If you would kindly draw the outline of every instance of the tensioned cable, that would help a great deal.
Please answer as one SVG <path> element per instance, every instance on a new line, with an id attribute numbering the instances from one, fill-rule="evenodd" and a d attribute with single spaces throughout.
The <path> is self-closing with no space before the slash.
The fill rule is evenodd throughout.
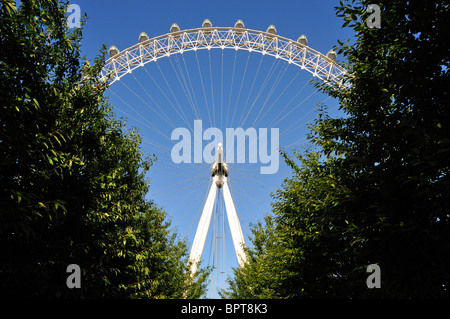
<path id="1" fill-rule="evenodd" d="M 189 162 L 177 164 L 171 161 L 165 161 L 164 164 L 175 168 L 179 169 L 181 166 L 184 171 L 187 169 L 196 173 L 204 174 L 205 172 L 205 167 L 202 162 L 200 166 L 199 163 L 195 163 Z M 170 154 L 172 150 L 168 150 L 165 154 Z M 166 169 L 165 167 L 160 167 L 159 169 L 161 170 Z M 185 172 L 184 175 L 186 175 Z M 184 165 L 182 166 L 179 165 Z"/>
<path id="2" fill-rule="evenodd" d="M 219 218 L 220 220 L 221 232 L 220 236 L 222 241 L 221 250 L 222 253 L 219 259 L 220 265 L 220 267 L 218 267 L 219 273 L 218 275 L 220 279 L 219 280 L 220 283 L 219 288 L 223 289 L 224 287 L 224 277 L 226 272 L 225 263 L 226 256 L 225 243 L 225 209 L 224 200 L 222 200 L 221 203 L 220 213 Z M 222 193 L 222 197 L 223 199 L 223 195 Z"/>
<path id="3" fill-rule="evenodd" d="M 188 229 L 185 234 L 185 238 L 186 237 L 192 227 L 194 223 L 197 219 L 198 216 L 200 212 L 204 207 L 207 200 L 208 195 L 209 191 L 207 191 L 205 196 L 204 199 L 203 203 L 199 208 L 195 217 L 194 217 L 192 222 L 188 228 Z M 208 178 L 210 179 L 209 183 L 213 182 L 212 181 L 212 177 Z"/>
<path id="4" fill-rule="evenodd" d="M 109 90 L 123 103 L 126 105 L 142 118 L 144 121 L 148 123 L 148 125 L 141 122 L 127 113 L 122 110 L 119 109 L 119 112 L 120 111 L 128 116 L 129 116 L 138 121 L 142 124 L 149 128 L 149 129 L 153 130 L 159 134 L 170 140 L 166 135 L 159 130 L 152 124 L 149 122 L 138 112 L 125 101 L 117 94 L 110 88 Z"/>
<path id="5" fill-rule="evenodd" d="M 196 199 L 197 199 L 200 197 L 201 193 L 200 191 L 199 193 L 195 187 L 190 187 L 192 188 L 191 192 L 185 195 L 185 198 Z M 191 213 L 190 211 L 186 209 L 184 214 L 178 219 L 176 225 L 175 223 L 174 227 L 177 227 L 186 216 Z M 178 205 L 173 208 L 174 211 L 180 207 L 180 206 L 185 205 L 185 201 L 184 200 L 180 200 L 178 203 Z M 204 183 L 203 179 L 202 181 L 198 181 L 199 185 L 201 183 Z M 194 196 L 190 196 L 194 193 L 195 191 L 195 195 Z"/>
<path id="6" fill-rule="evenodd" d="M 186 188 L 190 186 L 189 185 L 192 183 L 187 183 L 192 181 L 192 178 L 190 177 L 188 177 L 183 180 L 178 180 L 177 182 L 171 183 L 172 184 L 165 186 L 167 187 L 160 188 L 157 190 L 161 192 L 161 191 L 165 192 L 164 191 L 170 188 L 175 189 L 176 189 L 175 187 L 181 184 L 187 184 Z"/>
<path id="7" fill-rule="evenodd" d="M 266 87 L 269 83 L 280 63 L 280 61 L 279 60 L 275 68 L 269 77 L 268 76 L 260 89 L 260 90 L 251 107 L 251 108 L 247 114 L 242 125 L 243 126 L 248 116 L 259 98 Z M 266 102 L 271 97 L 281 79 L 280 75 L 285 73 L 287 69 L 288 65 L 286 65 L 284 69 L 283 73 L 281 73 L 283 69 L 280 70 L 277 77 L 274 82 L 275 84 L 273 85 L 266 98 Z"/>
<path id="8" fill-rule="evenodd" d="M 267 94 L 266 98 L 263 103 L 258 114 L 258 116 L 265 107 L 268 102 L 274 93 L 276 89 L 280 83 L 284 76 L 289 66 L 287 63 L 284 68 L 285 69 L 280 70 L 277 77 L 274 82 L 274 83 L 271 88 L 268 95 Z M 255 121 L 257 119 L 256 117 Z"/>
<path id="9" fill-rule="evenodd" d="M 298 71 L 296 75 L 293 77 L 289 83 L 284 89 L 278 96 L 275 100 L 269 107 L 260 119 L 259 118 L 260 114 L 264 108 L 266 104 L 265 102 L 263 106 L 264 107 L 260 108 L 260 111 L 257 116 L 255 120 L 252 125 L 252 127 L 255 127 L 265 116 L 271 109 L 276 103 L 279 99 L 292 84 L 299 75 L 301 71 Z"/>
<path id="10" fill-rule="evenodd" d="M 305 114 L 295 122 L 292 124 L 287 128 L 285 130 L 282 135 L 281 133 L 279 137 L 284 136 L 297 129 L 298 129 L 298 126 L 297 126 L 296 125 L 301 121 L 303 120 L 310 114 L 314 111 L 316 111 L 316 108 L 312 108 L 309 112 Z M 325 103 L 329 98 L 330 100 L 330 96 L 329 96 L 320 103 L 319 104 Z M 293 126 L 296 126 L 296 127 L 292 128 Z"/>
<path id="11" fill-rule="evenodd" d="M 230 91 L 228 100 L 227 117 L 226 122 L 226 126 L 227 128 L 229 117 L 229 113 L 231 106 L 231 98 L 233 90 L 234 79 L 235 75 L 235 71 L 237 55 L 237 49 L 235 52 L 234 59 L 232 76 L 230 88 Z M 223 53 L 223 50 L 222 51 Z"/>
<path id="12" fill-rule="evenodd" d="M 221 53 L 221 90 L 220 107 L 220 125 L 222 128 L 223 122 L 223 81 L 223 77 L 224 71 L 223 73 L 224 65 L 224 60 L 223 53 L 224 55 L 224 51 L 222 48 Z"/>
<path id="13" fill-rule="evenodd" d="M 191 90 L 192 88 L 192 93 L 194 101 L 195 101 L 195 105 L 196 105 L 198 110 L 198 114 L 197 119 L 200 119 L 200 110 L 198 102 L 196 96 L 195 91 L 193 87 L 190 75 L 190 73 L 185 60 L 184 58 L 184 54 L 182 54 L 182 58 L 185 70 L 186 70 L 187 77 L 190 85 Z"/>
<path id="14" fill-rule="evenodd" d="M 236 172 L 233 176 L 233 185 L 236 185 L 236 187 L 240 187 L 238 185 L 243 183 L 244 180 L 247 186 L 247 190 L 243 192 L 247 194 L 249 199 L 250 198 L 255 201 L 256 201 L 255 197 L 251 194 L 261 194 L 261 192 L 268 195 L 276 189 L 270 177 L 265 180 L 256 180 L 254 176 L 255 174 L 259 174 L 259 171 L 254 173 L 253 176 L 247 173 L 243 172 Z"/>
<path id="15" fill-rule="evenodd" d="M 178 111 L 174 104 L 173 103 L 165 93 L 162 89 L 158 83 L 148 71 L 145 67 L 143 69 L 153 82 L 166 99 L 181 119 L 185 121 L 186 124 L 187 122 Z"/>
<path id="16" fill-rule="evenodd" d="M 175 128 L 175 125 L 173 124 L 160 106 L 149 93 L 138 79 L 132 73 L 133 78 L 136 80 L 139 85 L 147 95 L 158 108 L 159 111 L 164 115 L 167 120 L 165 120 L 166 122 L 174 128 Z M 151 109 L 154 111 L 155 111 L 152 107 Z M 160 117 L 162 116 L 158 114 Z"/>
<path id="17" fill-rule="evenodd" d="M 264 57 L 264 55 L 261 55 L 261 56 L 258 67 L 255 74 L 250 90 L 249 90 L 246 102 L 242 110 L 240 120 L 239 118 L 239 122 L 242 122 L 242 117 L 247 107 L 248 102 L 250 98 L 252 92 L 261 67 Z M 242 128 L 242 125 L 241 126 Z"/>
<path id="18" fill-rule="evenodd" d="M 246 203 L 248 201 L 244 200 L 243 199 L 243 194 L 246 194 L 245 199 L 251 198 L 256 205 L 258 206 L 260 211 L 264 211 L 263 210 L 256 202 L 250 194 L 242 188 L 237 185 L 237 183 L 233 183 L 233 186 L 228 182 L 230 190 L 230 192 L 240 200 L 239 202 L 243 203 L 247 208 L 247 210 L 254 220 L 258 220 L 252 213 L 250 209 L 248 207 Z M 237 188 L 242 192 L 234 192 L 233 188 L 235 187 Z M 244 218 L 244 216 L 239 211 L 240 218 L 238 215 L 238 219 L 240 219 Z M 233 202 L 236 202 L 233 198 Z"/>
<path id="19" fill-rule="evenodd" d="M 222 259 L 222 269 L 225 276 L 226 268 L 226 242 L 225 223 L 225 204 L 223 200 L 222 202 L 222 250 L 223 254 Z"/>
<path id="20" fill-rule="evenodd" d="M 298 107 L 302 105 L 316 93 L 317 93 L 319 89 L 317 89 L 312 93 L 308 96 L 308 97 L 298 104 L 286 114 L 281 118 L 279 119 L 273 124 L 272 123 L 268 125 L 268 127 L 272 127 L 279 123 L 282 120 L 294 110 L 298 108 Z M 305 87 L 308 83 L 308 81 L 297 94 L 291 100 L 283 109 L 284 110 L 299 94 Z M 261 134 L 256 141 L 255 139 L 249 146 L 249 147 L 255 143 L 258 142 L 259 144 L 259 141 L 262 136 Z M 306 116 L 315 110 L 313 107 L 308 113 L 303 116 L 300 120 L 304 119 Z M 322 103 L 323 103 L 330 98 L 328 97 L 327 97 Z M 286 133 L 284 134 L 280 134 L 280 138 L 285 135 L 286 135 Z M 300 121 L 298 120 L 294 123 L 296 124 Z M 242 150 L 236 155 L 237 156 L 238 156 Z M 295 143 L 296 142 L 289 144 L 290 145 Z M 291 125 L 289 128 L 293 127 Z M 286 147 L 290 147 L 288 146 L 283 146 Z M 281 146 L 280 144 L 279 147 Z"/>
<path id="21" fill-rule="evenodd" d="M 241 179 L 243 177 L 254 181 L 255 183 L 251 186 L 258 188 L 264 188 L 268 186 L 272 187 L 273 183 L 269 182 L 268 179 L 270 179 L 270 173 L 266 178 L 262 180 L 257 180 L 255 176 L 258 176 L 260 172 L 260 167 L 261 167 L 259 163 L 252 164 L 246 163 L 233 164 L 233 180 Z"/>
<path id="22" fill-rule="evenodd" d="M 216 123 L 215 108 L 214 93 L 214 89 L 212 72 L 211 59 L 210 50 L 208 50 L 209 67 L 210 71 L 210 78 L 211 92 L 211 96 L 213 115 L 213 121 L 214 127 L 216 127 Z"/>
<path id="23" fill-rule="evenodd" d="M 200 194 L 200 192 L 195 192 L 198 194 L 194 197 L 190 196 L 196 189 L 195 187 L 187 187 L 185 188 L 176 190 L 176 192 L 179 192 L 183 190 L 189 188 L 193 190 L 189 193 L 184 195 L 184 197 L 180 199 L 176 206 L 172 208 L 173 210 L 177 209 L 181 206 L 183 206 L 186 208 L 186 200 L 189 195 L 189 199 L 195 198 L 195 199 L 199 198 Z M 177 227 L 181 221 L 189 214 L 192 212 L 189 209 L 185 209 L 186 212 L 181 217 L 176 224 Z M 204 181 L 196 181 L 198 182 L 191 183 L 190 186 L 200 186 L 200 184 L 204 184 Z M 169 192 L 172 193 L 174 192 Z"/>
<path id="24" fill-rule="evenodd" d="M 170 152 L 170 149 L 168 147 L 161 144 L 155 141 L 151 140 L 143 135 L 139 136 L 141 137 L 143 142 L 157 147 L 161 149 L 164 153 L 164 151 L 168 153 Z"/>
<path id="25" fill-rule="evenodd" d="M 244 122 L 250 113 L 253 107 L 256 103 L 261 95 L 265 90 L 265 89 L 270 82 L 273 76 L 278 68 L 280 64 L 280 60 L 276 59 L 275 59 L 272 64 L 270 69 L 267 73 L 265 78 L 255 98 L 251 107 L 246 116 L 244 120 Z M 242 127 L 243 125 L 245 123 L 242 123 Z"/>
<path id="26" fill-rule="evenodd" d="M 203 76 L 201 75 L 201 71 L 200 64 L 198 58 L 197 51 L 195 51 L 194 50 L 197 63 L 199 73 L 204 96 L 206 107 L 207 110 L 210 123 L 210 125 L 212 125 L 211 114 L 210 116 L 209 106 L 207 100 L 205 86 L 204 88 Z"/>
<path id="27" fill-rule="evenodd" d="M 216 263 L 215 256 L 216 251 L 215 246 L 217 241 L 216 238 L 216 220 L 217 210 L 218 200 L 218 196 L 216 196 L 214 201 L 212 214 L 214 215 L 213 218 L 212 240 L 211 242 L 209 256 L 208 261 L 209 259 L 209 265 L 213 264 L 212 265 L 213 267 L 213 271 L 214 275 L 216 275 L 216 271 L 214 271 L 216 267 Z M 217 278 L 214 278 L 213 285 L 213 291 L 215 288 L 215 279 Z M 209 229 L 209 225 L 208 225 L 208 231 Z"/>
<path id="28" fill-rule="evenodd" d="M 239 101 L 243 85 L 244 80 L 246 75 L 248 64 L 250 57 L 251 52 L 249 52 L 248 55 L 246 64 L 240 87 L 237 100 L 235 106 L 233 116 L 231 122 L 231 127 L 234 122 L 235 115 L 236 111 Z"/>
<path id="29" fill-rule="evenodd" d="M 182 74 L 181 69 L 182 68 L 178 65 L 177 64 L 178 70 L 178 72 L 177 71 L 174 66 L 172 61 L 170 58 L 168 59 L 176 76 L 185 95 L 187 100 L 188 100 L 189 104 L 197 117 L 198 117 L 198 115 L 191 96 L 189 90 L 188 90 L 186 81 L 184 79 L 184 74 Z M 180 76 L 182 77 L 184 82 L 184 86 L 183 84 L 181 78 L 180 80 Z M 181 75 L 177 74 L 180 73 L 180 74 Z"/>
<path id="30" fill-rule="evenodd" d="M 292 128 L 295 125 L 301 120 L 314 111 L 316 110 L 314 109 L 311 110 L 311 111 L 306 114 L 305 115 L 290 126 L 291 129 L 285 133 L 281 135 L 280 136 L 286 135 L 298 129 L 300 126 L 297 125 L 296 127 Z M 307 136 L 303 138 L 299 139 L 285 146 L 287 148 L 296 147 L 294 146 L 299 145 L 307 140 Z M 336 105 L 336 106 L 330 109 L 330 111 L 334 111 L 335 110 L 340 106 L 338 105 Z M 331 97 L 327 97 L 325 100 L 318 104 L 322 104 L 326 102 Z"/>
<path id="31" fill-rule="evenodd" d="M 286 109 L 295 99 L 305 88 L 309 83 L 309 81 L 306 81 L 306 82 L 303 86 L 297 93 L 294 97 L 292 97 L 290 101 L 286 104 L 280 112 L 278 112 L 278 114 L 273 120 L 277 118 L 279 115 L 279 114 L 283 114 L 283 113 Z M 271 127 L 270 124 L 269 127 Z"/>
<path id="32" fill-rule="evenodd" d="M 166 78 L 159 65 L 157 61 L 155 62 L 166 84 L 175 100 L 175 101 L 181 112 L 183 116 L 182 117 L 189 128 L 192 130 L 192 128 L 189 123 L 189 122 L 186 117 L 186 116 L 183 111 L 171 87 Z"/>
<path id="33" fill-rule="evenodd" d="M 156 112 L 154 108 L 146 101 L 139 95 L 122 81 L 120 83 L 123 85 L 139 99 L 146 105 L 155 113 L 160 117 L 168 124 L 175 128 L 175 125 L 167 119 L 167 120 L 163 117 L 162 117 L 160 113 Z M 143 88 L 139 81 L 139 80 L 135 79 L 137 78 L 133 75 L 132 75 L 133 77 L 138 83 Z M 165 113 L 164 114 L 165 116 Z"/>
<path id="34" fill-rule="evenodd" d="M 308 138 L 305 135 L 305 137 L 287 145 L 286 148 L 295 148 L 296 145 L 300 145 L 302 143 L 306 142 Z"/>
<path id="35" fill-rule="evenodd" d="M 273 120 L 271 124 L 269 124 L 269 127 L 272 127 L 277 124 L 287 116 L 295 110 L 302 105 L 310 98 L 316 93 L 320 90 L 318 89 L 317 89 L 312 93 L 308 96 L 308 97 L 298 104 L 288 112 L 281 118 L 279 119 L 274 123 L 273 124 Z"/>
<path id="36" fill-rule="evenodd" d="M 221 223 L 221 219 L 220 215 L 221 203 L 223 202 L 223 198 L 221 201 L 221 193 L 222 192 L 218 191 L 217 198 L 217 208 L 216 212 L 217 216 L 217 227 L 215 248 L 216 252 L 215 251 L 216 259 L 216 285 L 215 294 L 217 294 L 217 290 L 220 285 L 221 280 L 220 279 L 220 267 L 221 257 L 223 256 L 220 255 L 221 251 L 220 246 L 220 241 L 222 238 L 220 231 Z"/>

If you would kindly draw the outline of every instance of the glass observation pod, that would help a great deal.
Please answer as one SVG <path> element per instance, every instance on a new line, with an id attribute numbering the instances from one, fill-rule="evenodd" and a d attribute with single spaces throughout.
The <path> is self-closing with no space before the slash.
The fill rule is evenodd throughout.
<path id="1" fill-rule="evenodd" d="M 266 35 L 267 40 L 270 41 L 274 38 L 272 35 L 276 35 L 277 31 L 274 25 L 271 25 L 267 28 L 266 33 L 267 31 L 268 35 Z"/>
<path id="2" fill-rule="evenodd" d="M 174 39 L 179 39 L 180 37 L 180 30 L 179 26 L 175 23 L 173 23 L 170 28 L 170 32 L 171 34 Z"/>
<path id="3" fill-rule="evenodd" d="M 242 20 L 238 19 L 234 26 L 235 30 L 236 29 L 235 31 L 238 36 L 242 35 L 243 31 L 242 31 L 245 27 L 245 26 Z"/>
<path id="4" fill-rule="evenodd" d="M 328 59 L 332 60 L 330 61 L 335 61 L 337 57 L 337 55 L 335 51 L 331 50 L 326 54 L 328 55 L 326 55 Z"/>
<path id="5" fill-rule="evenodd" d="M 210 35 L 212 31 L 211 28 L 212 28 L 212 24 L 210 20 L 209 19 L 205 19 L 202 25 L 203 31 L 205 35 Z"/>
<path id="6" fill-rule="evenodd" d="M 109 49 L 109 54 L 111 58 L 112 58 L 117 55 L 119 54 L 119 50 L 116 46 L 112 45 Z"/>
<path id="7" fill-rule="evenodd" d="M 145 32 L 141 32 L 139 36 L 139 43 L 143 45 L 144 47 L 148 47 L 149 46 L 148 39 L 149 41 L 149 37 Z"/>
<path id="8" fill-rule="evenodd" d="M 302 50 L 303 48 L 307 46 L 308 40 L 307 42 L 307 38 L 303 33 L 297 40 L 297 48 L 298 50 Z"/>

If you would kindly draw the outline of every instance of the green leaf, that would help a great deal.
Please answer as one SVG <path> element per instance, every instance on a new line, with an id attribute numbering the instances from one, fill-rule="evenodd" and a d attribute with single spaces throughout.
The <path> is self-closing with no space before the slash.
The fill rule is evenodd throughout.
<path id="1" fill-rule="evenodd" d="M 40 110 L 40 106 L 38 101 L 34 98 L 32 100 L 34 105 L 36 106 L 34 107 L 38 110 Z"/>
<path id="2" fill-rule="evenodd" d="M 3 4 L 4 5 L 9 16 L 10 16 L 17 11 L 15 1 L 13 0 L 2 0 Z"/>

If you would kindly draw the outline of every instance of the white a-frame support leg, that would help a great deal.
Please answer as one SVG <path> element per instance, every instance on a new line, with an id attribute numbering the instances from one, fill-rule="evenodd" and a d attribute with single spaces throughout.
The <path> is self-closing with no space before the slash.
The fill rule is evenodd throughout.
<path id="1" fill-rule="evenodd" d="M 189 260 L 191 261 L 191 273 L 193 276 L 196 272 L 201 259 L 204 246 L 209 227 L 215 200 L 218 188 L 215 182 L 215 178 L 214 178 L 205 204 L 203 210 L 197 229 L 193 244 L 192 246 Z"/>
<path id="2" fill-rule="evenodd" d="M 224 201 L 230 229 L 235 250 L 239 266 L 242 267 L 246 262 L 246 256 L 244 252 L 245 243 L 242 231 L 236 212 L 235 206 L 227 183 L 228 169 L 227 165 L 223 160 L 223 152 L 222 145 L 219 143 L 217 151 L 217 161 L 213 164 L 212 173 L 213 178 L 212 183 L 198 226 L 192 247 L 189 259 L 191 263 L 191 275 L 196 273 L 200 262 L 210 223 L 217 191 L 222 187 Z"/>
<path id="3" fill-rule="evenodd" d="M 214 206 L 216 195 L 219 190 L 217 183 L 218 176 L 214 176 L 209 192 L 197 229 L 190 255 L 191 267 L 191 274 L 195 274 L 197 270 L 199 262 L 200 262 L 208 231 Z M 246 257 L 244 251 L 245 243 L 241 227 L 237 215 L 235 207 L 228 185 L 226 178 L 224 177 L 222 189 L 228 221 L 239 266 L 242 268 L 246 261 Z"/>
<path id="4" fill-rule="evenodd" d="M 245 243 L 242 231 L 237 215 L 235 207 L 228 185 L 226 180 L 223 186 L 223 196 L 225 203 L 226 210 L 230 229 L 235 250 L 239 266 L 242 268 L 246 262 L 246 256 L 244 252 Z"/>

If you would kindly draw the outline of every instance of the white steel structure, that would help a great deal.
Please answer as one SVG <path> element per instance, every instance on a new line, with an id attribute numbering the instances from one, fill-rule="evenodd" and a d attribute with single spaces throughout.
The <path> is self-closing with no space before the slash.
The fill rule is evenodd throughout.
<path id="1" fill-rule="evenodd" d="M 265 31 L 250 30 L 246 28 L 241 20 L 237 21 L 233 27 L 213 27 L 209 20 L 205 20 L 201 28 L 185 30 L 180 30 L 177 24 L 172 24 L 169 33 L 151 38 L 144 32 L 140 34 L 138 43 L 122 51 L 112 45 L 109 50 L 110 57 L 106 62 L 99 76 L 102 81 L 111 84 L 120 80 L 124 76 L 149 63 L 176 54 L 181 54 L 190 51 L 218 49 L 245 50 L 249 52 L 255 52 L 265 55 L 273 56 L 310 73 L 324 82 L 329 84 L 347 88 L 349 84 L 345 81 L 348 74 L 346 70 L 336 62 L 336 55 L 335 51 L 330 51 L 325 55 L 309 47 L 305 35 L 301 35 L 296 41 L 277 35 L 276 28 L 272 25 Z M 212 167 L 212 181 L 198 226 L 190 253 L 191 273 L 196 274 L 201 259 L 217 195 L 221 192 L 224 202 L 231 234 L 239 266 L 241 267 L 246 263 L 245 242 L 228 183 L 228 167 L 224 160 L 222 145 L 218 144 L 216 161 Z"/>
<path id="2" fill-rule="evenodd" d="M 216 197 L 218 191 L 222 189 L 228 221 L 237 258 L 239 266 L 242 267 L 246 261 L 246 257 L 244 251 L 245 243 L 239 220 L 236 213 L 236 209 L 229 189 L 227 180 L 228 174 L 228 167 L 224 160 L 223 149 L 221 144 L 219 142 L 216 154 L 217 154 L 217 158 L 212 167 L 212 183 L 208 195 L 198 226 L 190 254 L 191 269 L 191 273 L 195 275 L 199 263 L 200 263 L 210 223 Z"/>
<path id="3" fill-rule="evenodd" d="M 336 63 L 336 55 L 335 51 L 330 51 L 325 55 L 307 46 L 307 38 L 303 35 L 296 41 L 276 35 L 276 28 L 272 24 L 266 32 L 247 29 L 243 28 L 243 23 L 239 20 L 234 27 L 211 27 L 208 19 L 204 21 L 204 27 L 200 28 L 181 31 L 177 25 L 173 23 L 170 33 L 150 39 L 143 31 L 139 38 L 139 43 L 121 52 L 114 45 L 109 49 L 110 56 L 100 74 L 101 79 L 112 84 L 127 74 L 149 62 L 154 62 L 161 58 L 168 57 L 173 54 L 182 54 L 188 51 L 196 51 L 200 49 L 225 49 L 246 50 L 250 52 L 258 52 L 264 55 L 269 55 L 284 60 L 305 70 L 327 83 L 336 83 L 341 86 L 346 84 L 344 80 L 347 71 Z"/>

